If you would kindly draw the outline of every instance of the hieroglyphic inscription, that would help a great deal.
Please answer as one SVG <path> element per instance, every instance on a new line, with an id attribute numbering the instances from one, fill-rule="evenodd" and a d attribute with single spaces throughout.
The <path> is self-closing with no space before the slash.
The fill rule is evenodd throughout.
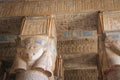
<path id="1" fill-rule="evenodd" d="M 65 70 L 65 74 L 64 72 L 65 75 L 64 76 L 65 80 L 89 80 L 87 79 L 92 80 L 98 80 L 98 72 L 97 68 L 93 68 L 95 69 L 77 69 L 69 70 Z"/>
<path id="2" fill-rule="evenodd" d="M 19 34 L 22 21 L 22 17 L 0 17 L 0 34 L 9 34 L 10 36 L 10 34 L 14 35 L 15 34 Z"/>
<path id="3" fill-rule="evenodd" d="M 87 37 L 89 38 L 94 37 L 92 38 L 97 37 L 97 31 L 95 30 L 89 31 L 83 30 L 85 31 L 74 30 L 72 31 L 71 29 L 70 31 L 66 31 L 62 33 L 61 34 L 61 35 L 58 40 L 59 40 L 59 41 L 64 39 L 65 40 L 70 40 L 79 39 Z"/>
<path id="4" fill-rule="evenodd" d="M 0 49 L 0 54 L 1 52 L 0 57 L 2 59 L 9 59 L 7 58 L 12 59 L 14 59 L 16 52 L 15 51 L 15 47 L 11 48 L 10 46 L 10 48 L 6 48 L 2 49 L 4 48 Z"/>
<path id="5" fill-rule="evenodd" d="M 92 54 L 71 54 L 67 55 L 69 54 L 64 54 L 63 56 L 64 64 L 64 68 L 67 69 L 78 69 L 91 68 L 95 68 L 97 64 L 97 60 L 96 62 L 97 58 L 97 53 L 95 54 L 96 53 Z"/>
<path id="6" fill-rule="evenodd" d="M 15 43 L 15 39 L 17 39 L 17 35 L 1 35 L 0 38 L 0 43 Z"/>
<path id="7" fill-rule="evenodd" d="M 93 30 L 97 30 L 98 22 L 98 13 L 96 12 L 92 12 L 90 13 L 86 13 L 72 14 L 66 14 L 62 15 L 64 14 L 58 15 L 56 15 L 56 21 L 58 36 L 58 40 L 60 37 L 60 40 L 64 40 L 63 34 L 65 33 L 63 32 L 68 32 L 68 33 L 73 31 L 74 33 L 77 29 L 77 33 L 79 31 L 87 30 L 87 31 L 91 30 L 89 31 Z"/>
<path id="8" fill-rule="evenodd" d="M 16 50 L 16 44 L 0 44 L 0 60 L 4 59 L 8 59 L 6 60 L 10 59 L 14 59 L 16 52 L 15 48 Z"/>
<path id="9" fill-rule="evenodd" d="M 103 16 L 104 26 L 104 30 L 107 31 L 116 31 L 120 30 L 120 12 L 105 12 L 104 14 L 103 12 Z"/>
<path id="10" fill-rule="evenodd" d="M 58 41 L 58 53 L 68 54 L 73 53 L 97 53 L 97 38 L 81 38 L 83 39 L 76 40 L 72 40 L 62 41 Z"/>
<path id="11" fill-rule="evenodd" d="M 35 35 L 42 34 L 43 35 L 48 33 L 48 23 L 49 25 L 47 18 L 45 17 L 26 17 L 25 24 L 24 22 L 23 28 L 21 32 L 21 35 Z"/>

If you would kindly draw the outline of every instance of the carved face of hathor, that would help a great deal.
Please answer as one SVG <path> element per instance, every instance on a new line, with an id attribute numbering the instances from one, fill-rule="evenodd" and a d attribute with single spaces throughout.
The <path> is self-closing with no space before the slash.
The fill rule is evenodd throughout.
<path id="1" fill-rule="evenodd" d="M 20 55 L 24 60 L 29 61 L 38 59 L 43 53 L 45 51 L 47 44 L 47 40 L 45 39 L 39 38 L 32 37 L 28 38 L 27 38 L 23 40 L 22 40 L 20 45 L 22 46 L 18 48 L 17 51 L 20 52 Z"/>

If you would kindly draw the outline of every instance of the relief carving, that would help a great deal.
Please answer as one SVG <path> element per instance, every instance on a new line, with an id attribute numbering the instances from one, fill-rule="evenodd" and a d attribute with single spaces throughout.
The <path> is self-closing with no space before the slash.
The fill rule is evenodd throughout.
<path id="1" fill-rule="evenodd" d="M 58 41 L 58 52 L 61 53 L 65 54 L 76 53 L 97 53 L 97 38 L 92 38 L 94 39 L 90 38 L 81 38 L 83 39 L 76 40 L 72 40 L 62 41 Z"/>
<path id="2" fill-rule="evenodd" d="M 108 66 L 107 70 L 105 70 L 105 73 L 107 80 L 119 80 L 120 78 L 119 76 L 120 72 L 119 74 L 120 68 L 120 35 L 115 32 L 112 32 L 107 34 L 105 42 L 106 56 L 108 62 L 107 66 Z"/>
<path id="3" fill-rule="evenodd" d="M 104 12 L 103 14 L 104 28 L 105 31 L 119 31 L 120 29 L 120 22 L 119 24 L 120 20 L 120 13 L 118 12 Z"/>
<path id="4" fill-rule="evenodd" d="M 98 20 L 97 16 L 98 18 L 98 13 L 96 12 L 89 12 L 91 13 L 84 12 L 86 13 L 72 14 L 67 14 L 57 15 L 56 20 L 57 30 L 58 34 L 57 38 L 58 36 L 59 40 L 65 40 L 66 38 L 69 39 L 69 37 L 73 39 L 75 38 L 73 37 L 77 37 L 72 34 L 76 33 L 74 34 L 78 35 L 76 36 L 78 37 L 81 36 L 79 32 L 87 30 L 86 31 L 98 30 L 97 29 L 98 24 Z"/>
<path id="5" fill-rule="evenodd" d="M 19 34 L 20 30 L 20 27 L 22 20 L 23 17 L 1 17 L 0 20 L 0 34 L 4 34 L 11 35 Z"/>
<path id="6" fill-rule="evenodd" d="M 17 38 L 17 43 L 18 45 L 16 49 L 17 53 L 16 57 L 14 61 L 14 63 L 11 70 L 11 73 L 16 73 L 16 80 L 54 80 L 54 77 L 53 72 L 55 67 L 55 63 L 57 54 L 56 49 L 56 38 L 53 33 L 55 33 L 55 28 L 54 30 L 55 26 L 54 28 L 51 24 L 49 27 L 49 34 L 47 35 L 37 35 L 31 36 L 20 35 L 18 39 Z"/>

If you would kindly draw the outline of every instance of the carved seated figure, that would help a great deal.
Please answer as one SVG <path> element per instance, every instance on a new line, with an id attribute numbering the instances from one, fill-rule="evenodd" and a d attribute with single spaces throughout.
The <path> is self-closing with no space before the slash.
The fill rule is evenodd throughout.
<path id="1" fill-rule="evenodd" d="M 56 56 L 57 56 L 56 50 L 56 46 L 55 39 L 53 38 L 49 38 L 45 36 L 36 36 L 32 37 L 21 37 L 20 41 L 19 39 L 19 44 L 17 48 L 17 54 L 12 68 L 12 72 L 15 72 L 16 74 L 16 80 L 48 80 L 53 76 L 53 72 L 55 67 Z M 53 78 L 50 80 L 54 80 Z"/>

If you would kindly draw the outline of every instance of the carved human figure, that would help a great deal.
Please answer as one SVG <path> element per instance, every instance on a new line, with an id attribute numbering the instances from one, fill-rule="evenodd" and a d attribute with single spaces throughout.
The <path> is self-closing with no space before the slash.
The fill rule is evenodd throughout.
<path id="1" fill-rule="evenodd" d="M 17 48 L 17 53 L 12 70 L 14 72 L 16 72 L 16 80 L 48 80 L 53 74 L 54 69 L 55 65 L 56 57 L 57 53 L 56 55 L 56 46 L 55 39 L 53 38 L 49 38 L 45 36 L 36 36 L 32 37 L 26 37 L 22 38 L 21 36 L 21 39 L 20 43 Z"/>

